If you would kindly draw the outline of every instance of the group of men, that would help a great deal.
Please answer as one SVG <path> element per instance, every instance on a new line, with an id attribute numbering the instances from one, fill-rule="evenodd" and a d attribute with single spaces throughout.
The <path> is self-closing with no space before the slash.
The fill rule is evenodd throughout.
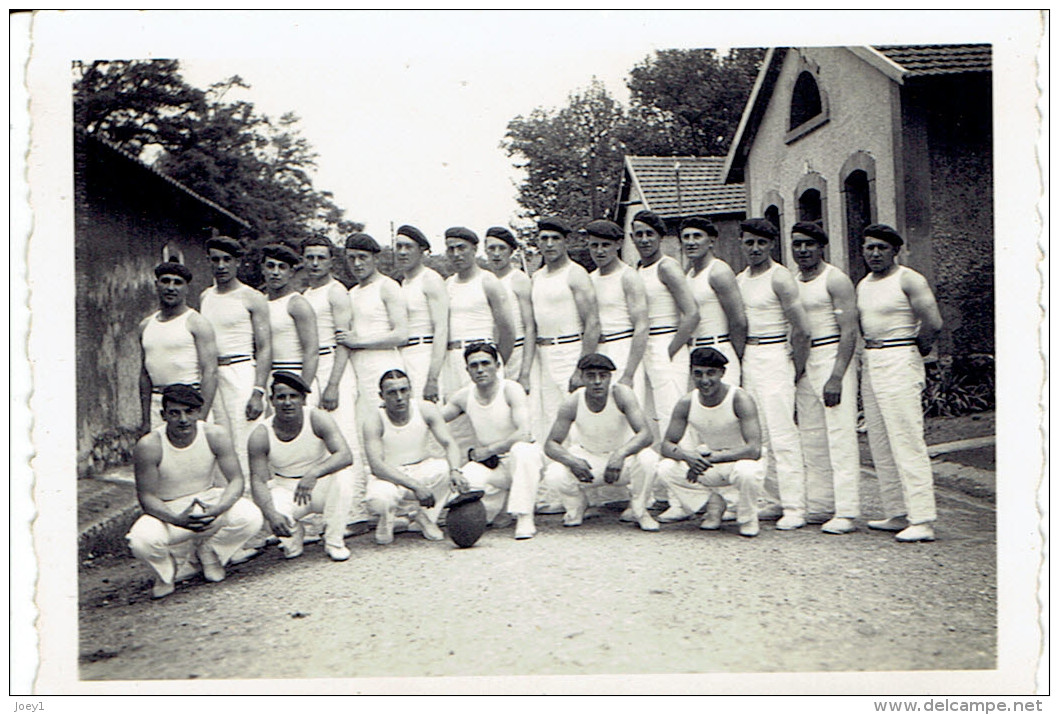
<path id="1" fill-rule="evenodd" d="M 299 250 L 273 243 L 262 248 L 263 289 L 255 291 L 236 277 L 243 248 L 234 238 L 215 237 L 205 243 L 215 282 L 202 293 L 199 312 L 186 304 L 191 273 L 182 263 L 162 263 L 155 270 L 159 309 L 141 322 L 143 436 L 134 453 L 137 489 L 145 513 L 128 534 L 133 553 L 154 567 L 156 598 L 169 594 L 183 573 L 200 568 L 208 580 L 221 580 L 227 562 L 275 535 L 288 559 L 302 554 L 307 515 L 323 514 L 323 547 L 334 561 L 350 558 L 343 540 L 348 523 L 376 517 L 376 543 L 389 544 L 398 525 L 440 541 L 439 515 L 452 495 L 480 488 L 489 523 L 513 521 L 516 540 L 535 536 L 534 512 L 562 511 L 564 526 L 581 525 L 587 506 L 616 492 L 630 501 L 621 518 L 647 530 L 702 514 L 701 529 L 717 529 L 730 516 L 743 536 L 756 536 L 760 520 L 775 519 L 781 531 L 819 523 L 826 534 L 850 533 L 859 515 L 855 347 L 863 335 L 861 395 L 886 518 L 867 526 L 897 533 L 898 541 L 933 540 L 934 498 L 919 403 L 924 362 L 942 325 L 936 302 L 923 276 L 896 262 L 903 240 L 892 227 L 875 223 L 864 231 L 863 253 L 870 272 L 855 289 L 847 275 L 822 259 L 829 239 L 818 223 L 797 223 L 791 233 L 797 275 L 770 257 L 780 231 L 764 218 L 741 222 L 741 243 L 748 265 L 738 276 L 714 253 L 719 231 L 707 218 L 687 218 L 678 229 L 688 269 L 660 250 L 666 222 L 644 210 L 630 224 L 637 266 L 619 256 L 625 232 L 611 221 L 594 220 L 582 229 L 595 269 L 591 274 L 567 255 L 571 227 L 554 216 L 538 221 L 537 242 L 544 264 L 530 276 L 512 266 L 517 238 L 505 227 L 490 227 L 483 241 L 468 227 L 445 230 L 446 254 L 455 273 L 446 279 L 423 263 L 431 244 L 415 226 L 401 226 L 393 244 L 398 281 L 378 271 L 379 244 L 364 232 L 346 238 L 343 258 L 358 284 L 348 290 L 332 277 L 336 247 L 324 236 L 306 239 Z M 303 265 L 309 288 L 298 294 L 292 278 Z M 648 510 L 662 494 L 670 506 L 655 519 Z M 475 260 L 482 242 L 489 271 Z"/>

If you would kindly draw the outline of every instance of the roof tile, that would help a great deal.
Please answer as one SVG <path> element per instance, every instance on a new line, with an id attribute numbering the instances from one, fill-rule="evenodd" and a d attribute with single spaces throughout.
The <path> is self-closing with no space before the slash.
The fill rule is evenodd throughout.
<path id="1" fill-rule="evenodd" d="M 644 195 L 644 201 L 651 210 L 664 218 L 698 215 L 711 215 L 746 211 L 745 188 L 743 184 L 725 184 L 722 175 L 725 157 L 693 157 L 689 156 L 667 157 L 627 156 L 628 164 Z"/>
<path id="2" fill-rule="evenodd" d="M 975 72 L 987 72 L 991 70 L 991 44 L 960 44 L 958 45 L 907 45 L 875 46 L 875 49 L 907 71 L 909 76 L 921 76 Z"/>

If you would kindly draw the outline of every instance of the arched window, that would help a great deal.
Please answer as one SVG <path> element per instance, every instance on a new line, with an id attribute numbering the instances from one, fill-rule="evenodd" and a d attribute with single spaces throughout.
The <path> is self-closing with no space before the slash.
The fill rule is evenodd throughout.
<path id="1" fill-rule="evenodd" d="M 779 263 L 783 263 L 783 247 L 784 243 L 783 238 L 783 230 L 781 222 L 781 214 L 779 208 L 775 204 L 771 204 L 764 210 L 764 217 L 780 230 L 780 236 L 779 240 L 775 241 L 773 247 L 771 254 L 772 259 Z"/>
<path id="2" fill-rule="evenodd" d="M 862 170 L 856 170 L 849 174 L 844 181 L 844 190 L 849 268 L 850 278 L 856 283 L 867 274 L 867 269 L 861 248 L 863 231 L 872 221 L 868 173 Z"/>
<path id="3" fill-rule="evenodd" d="M 789 129 L 795 129 L 821 113 L 823 108 L 819 89 L 816 81 L 810 72 L 804 70 L 799 75 L 794 87 L 791 104 Z"/>

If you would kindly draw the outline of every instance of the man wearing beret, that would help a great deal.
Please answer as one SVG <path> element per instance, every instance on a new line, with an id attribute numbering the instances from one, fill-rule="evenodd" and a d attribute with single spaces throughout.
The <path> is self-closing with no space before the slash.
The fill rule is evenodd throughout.
<path id="1" fill-rule="evenodd" d="M 206 241 L 206 248 L 215 284 L 208 287 L 200 295 L 201 313 L 214 328 L 218 351 L 218 384 L 213 413 L 214 422 L 223 426 L 232 440 L 244 475 L 248 475 L 247 439 L 265 407 L 264 396 L 272 359 L 268 302 L 263 294 L 241 282 L 237 276 L 239 260 L 243 253 L 242 245 L 235 239 L 227 236 L 216 236 Z"/>
<path id="2" fill-rule="evenodd" d="M 452 227 L 445 230 L 446 253 L 455 274 L 446 279 L 446 288 L 449 300 L 449 321 L 448 352 L 444 384 L 446 398 L 470 382 L 463 359 L 463 351 L 468 345 L 478 342 L 495 342 L 505 363 L 510 359 L 514 341 L 513 309 L 508 298 L 508 292 L 495 275 L 483 270 L 477 263 L 475 258 L 479 240 L 478 235 L 466 227 Z"/>
<path id="3" fill-rule="evenodd" d="M 344 544 L 347 516 L 351 507 L 352 491 L 339 479 L 341 472 L 352 464 L 351 450 L 333 418 L 325 410 L 306 407 L 306 397 L 311 391 L 307 383 L 295 373 L 278 370 L 273 376 L 270 399 L 274 410 L 273 417 L 258 425 L 250 436 L 251 486 L 253 496 L 271 530 L 280 540 L 280 547 L 287 559 L 302 555 L 305 533 L 304 518 L 313 513 L 324 514 L 324 547 L 329 557 L 337 562 L 347 560 L 351 554 Z"/>
<path id="4" fill-rule="evenodd" d="M 155 287 L 159 303 L 159 310 L 142 320 L 139 326 L 139 335 L 142 352 L 142 365 L 139 387 L 143 433 L 161 426 L 161 393 L 166 386 L 172 384 L 190 384 L 199 389 L 203 400 L 200 412 L 205 415 L 209 413 L 217 387 L 217 345 L 213 329 L 209 322 L 187 304 L 187 297 L 192 275 L 190 270 L 181 263 L 165 262 L 155 267 Z"/>
<path id="5" fill-rule="evenodd" d="M 932 469 L 924 438 L 921 394 L 925 384 L 923 356 L 929 354 L 942 327 L 942 319 L 934 296 L 925 278 L 917 272 L 895 262 L 904 242 L 896 230 L 886 224 L 872 224 L 864 229 L 863 254 L 870 272 L 858 283 L 856 295 L 861 331 L 865 339 L 861 391 L 869 442 L 886 519 L 868 522 L 869 528 L 897 532 L 896 539 L 901 542 L 932 541 L 935 537 L 933 526 L 936 516 Z"/>
<path id="6" fill-rule="evenodd" d="M 555 461 L 546 468 L 545 481 L 558 492 L 565 508 L 563 526 L 574 527 L 581 525 L 589 502 L 585 491 L 607 485 L 628 485 L 632 517 L 643 531 L 659 531 L 659 525 L 647 511 L 646 504 L 654 479 L 657 456 L 649 447 L 653 438 L 631 387 L 610 381 L 616 366 L 607 356 L 593 353 L 582 357 L 577 364 L 583 385 L 566 397 L 560 408 L 545 445 L 545 454 Z M 564 445 L 573 428 L 574 439 L 569 446 Z"/>
<path id="7" fill-rule="evenodd" d="M 857 321 L 853 284 L 845 273 L 822 259 L 829 236 L 816 222 L 797 222 L 792 229 L 792 253 L 799 267 L 797 286 L 809 325 L 810 339 L 806 368 L 796 387 L 796 408 L 806 472 L 808 523 L 823 524 L 821 531 L 832 535 L 855 531 L 853 520 L 859 516 L 859 451 L 856 433 L 856 370 L 849 367 L 857 339 Z"/>
<path id="8" fill-rule="evenodd" d="M 484 248 L 489 267 L 507 291 L 509 304 L 512 308 L 514 338 L 511 357 L 504 365 L 504 372 L 508 379 L 516 380 L 528 395 L 530 391 L 532 368 L 535 356 L 536 338 L 531 295 L 531 281 L 525 272 L 516 269 L 512 264 L 512 255 L 518 248 L 518 243 L 513 233 L 505 227 L 494 226 L 488 229 L 484 241 Z"/>
<path id="9" fill-rule="evenodd" d="M 295 291 L 291 282 L 296 268 L 301 262 L 300 256 L 283 243 L 273 243 L 262 247 L 262 266 L 269 309 L 272 353 L 272 371 L 283 370 L 296 372 L 310 385 L 315 378 L 319 359 L 319 339 L 314 311 L 308 301 Z"/>
<path id="10" fill-rule="evenodd" d="M 738 490 L 736 518 L 741 536 L 753 537 L 759 533 L 757 502 L 765 475 L 765 466 L 761 457 L 761 433 L 756 406 L 752 397 L 741 388 L 726 383 L 723 379 L 728 359 L 714 347 L 700 347 L 692 351 L 690 359 L 691 379 L 696 388 L 677 402 L 662 445 L 663 460 L 658 467 L 659 477 L 668 484 L 670 493 L 686 513 L 693 514 L 705 508 L 707 513 L 699 528 L 706 530 L 720 529 L 726 501 L 718 492 L 719 487 L 735 486 Z M 689 450 L 680 445 L 689 427 L 697 445 Z"/>
<path id="11" fill-rule="evenodd" d="M 440 393 L 439 384 L 447 355 L 448 327 L 448 296 L 443 277 L 435 270 L 427 267 L 423 261 L 431 246 L 425 235 L 414 226 L 404 225 L 397 230 L 394 247 L 395 267 L 402 273 L 401 290 L 407 306 L 409 339 L 405 346 L 401 348 L 401 354 L 415 397 L 437 403 Z"/>
<path id="12" fill-rule="evenodd" d="M 783 530 L 798 529 L 806 524 L 806 508 L 805 476 L 800 437 L 794 419 L 796 382 L 803 374 L 808 347 L 808 323 L 798 295 L 797 284 L 789 270 L 771 259 L 770 253 L 779 236 L 778 230 L 768 219 L 752 218 L 740 223 L 742 249 L 749 265 L 737 277 L 747 316 L 748 330 L 742 365 L 744 386 L 757 403 L 767 457 L 766 498 L 770 503 L 759 518 L 779 518 L 777 528 Z"/>
<path id="13" fill-rule="evenodd" d="M 126 537 L 135 557 L 147 563 L 156 574 L 151 597 L 162 598 L 173 592 L 180 573 L 193 573 L 190 562 L 197 557 L 206 580 L 216 582 L 225 579 L 225 565 L 240 546 L 256 533 L 262 525 L 262 514 L 254 504 L 243 498 L 243 478 L 236 455 L 225 429 L 202 421 L 203 395 L 191 385 L 171 384 L 162 390 L 160 411 L 164 424 L 143 436 L 136 444 L 133 454 L 136 492 L 144 513 L 133 525 Z M 218 469 L 227 482 L 224 487 L 214 486 L 214 473 Z"/>

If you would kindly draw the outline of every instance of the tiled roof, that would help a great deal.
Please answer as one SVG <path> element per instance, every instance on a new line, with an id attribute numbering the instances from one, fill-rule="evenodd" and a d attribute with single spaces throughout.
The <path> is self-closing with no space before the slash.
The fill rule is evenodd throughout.
<path id="1" fill-rule="evenodd" d="M 991 44 L 961 44 L 959 45 L 909 45 L 875 46 L 874 48 L 907 72 L 907 76 L 922 76 L 991 71 Z"/>
<path id="2" fill-rule="evenodd" d="M 743 184 L 725 184 L 722 173 L 726 157 L 660 157 L 626 156 L 626 161 L 634 182 L 640 189 L 646 205 L 654 212 L 665 218 L 696 215 L 712 215 L 746 211 L 745 188 Z"/>

